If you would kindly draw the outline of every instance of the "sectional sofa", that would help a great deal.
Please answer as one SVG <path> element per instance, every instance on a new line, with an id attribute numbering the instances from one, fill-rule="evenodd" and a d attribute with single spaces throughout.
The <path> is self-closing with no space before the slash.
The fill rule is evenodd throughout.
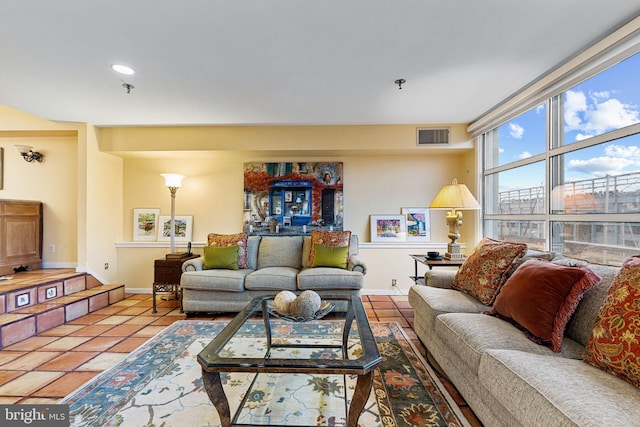
<path id="1" fill-rule="evenodd" d="M 429 360 L 451 380 L 484 425 L 493 427 L 536 426 L 640 426 L 640 389 L 633 384 L 582 360 L 601 307 L 621 268 L 592 264 L 547 253 L 529 250 L 509 274 L 515 274 L 525 261 L 535 258 L 566 266 L 584 265 L 600 277 L 601 281 L 584 295 L 567 324 L 559 351 L 553 351 L 547 343 L 535 343 L 517 323 L 494 315 L 482 314 L 493 309 L 466 292 L 451 288 L 458 270 L 436 269 L 425 274 L 426 285 L 413 285 L 409 292 L 409 301 L 415 310 L 415 332 L 426 347 Z M 637 369 L 637 353 L 633 359 L 622 360 L 622 365 L 629 364 L 629 370 Z M 632 315 L 637 326 L 640 300 L 635 300 L 635 311 Z M 631 286 L 639 286 L 637 269 Z M 603 345 L 604 352 L 613 349 Z"/>
<path id="2" fill-rule="evenodd" d="M 239 312 L 256 296 L 275 294 L 283 290 L 287 290 L 299 293 L 305 290 L 313 290 L 324 296 L 359 295 L 364 285 L 365 265 L 358 257 L 358 238 L 355 234 L 350 236 L 348 248 L 348 261 L 344 268 L 313 266 L 310 259 L 311 245 L 311 236 L 248 236 L 246 253 L 247 261 L 246 268 L 233 269 L 219 268 L 205 269 L 203 256 L 185 262 L 182 267 L 183 273 L 181 277 L 182 307 L 185 313 L 204 312 Z"/>

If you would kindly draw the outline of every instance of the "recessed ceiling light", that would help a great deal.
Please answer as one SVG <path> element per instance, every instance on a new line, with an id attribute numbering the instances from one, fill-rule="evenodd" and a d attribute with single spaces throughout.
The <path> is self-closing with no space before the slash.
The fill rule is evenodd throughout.
<path id="1" fill-rule="evenodd" d="M 136 72 L 133 69 L 127 66 L 119 64 L 112 64 L 111 67 L 113 70 L 119 73 L 127 75 L 132 75 Z"/>

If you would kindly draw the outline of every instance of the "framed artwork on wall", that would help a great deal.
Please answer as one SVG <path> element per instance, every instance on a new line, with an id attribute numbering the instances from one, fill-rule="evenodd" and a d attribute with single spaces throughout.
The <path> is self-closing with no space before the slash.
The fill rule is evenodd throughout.
<path id="1" fill-rule="evenodd" d="M 408 242 L 415 241 L 425 242 L 426 241 L 430 241 L 430 212 L 428 208 L 402 208 L 401 211 L 405 218 L 406 226 L 406 238 Z"/>
<path id="2" fill-rule="evenodd" d="M 175 242 L 189 242 L 192 238 L 193 216 L 189 215 L 185 215 L 181 216 L 175 216 Z M 167 215 L 161 215 L 159 220 L 158 237 L 158 241 L 170 241 L 171 216 Z"/>
<path id="3" fill-rule="evenodd" d="M 371 238 L 371 242 L 406 242 L 406 220 L 404 215 L 370 215 Z"/>
<path id="4" fill-rule="evenodd" d="M 158 224 L 160 212 L 160 209 L 133 209 L 133 241 L 155 241 L 158 234 Z"/>

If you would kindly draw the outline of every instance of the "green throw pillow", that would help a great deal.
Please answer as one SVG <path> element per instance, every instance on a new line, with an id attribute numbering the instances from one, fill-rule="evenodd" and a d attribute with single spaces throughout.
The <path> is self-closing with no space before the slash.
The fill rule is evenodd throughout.
<path id="1" fill-rule="evenodd" d="M 318 244 L 314 244 L 314 255 L 312 263 L 312 267 L 330 267 L 346 269 L 349 249 L 347 246 L 342 247 L 340 246 L 329 246 Z"/>
<path id="2" fill-rule="evenodd" d="M 238 256 L 239 248 L 238 244 L 233 246 L 225 246 L 221 247 L 209 246 L 204 246 L 204 262 L 203 269 L 223 269 L 238 270 Z"/>

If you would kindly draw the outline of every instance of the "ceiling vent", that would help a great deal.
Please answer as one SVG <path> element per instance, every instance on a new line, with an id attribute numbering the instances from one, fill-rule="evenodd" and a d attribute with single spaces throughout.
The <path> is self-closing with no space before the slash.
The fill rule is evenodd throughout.
<path id="1" fill-rule="evenodd" d="M 417 128 L 417 146 L 425 146 L 438 145 L 449 144 L 450 128 Z"/>

